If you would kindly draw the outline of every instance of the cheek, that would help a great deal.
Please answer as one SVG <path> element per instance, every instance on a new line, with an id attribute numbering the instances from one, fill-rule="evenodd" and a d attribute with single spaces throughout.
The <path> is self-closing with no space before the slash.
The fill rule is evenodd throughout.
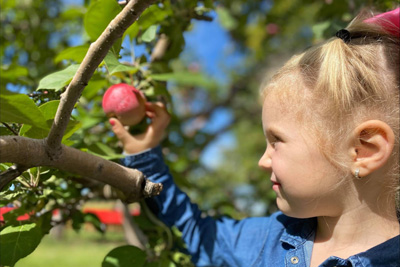
<path id="1" fill-rule="evenodd" d="M 283 186 L 284 190 L 297 192 L 305 190 L 318 182 L 323 176 L 319 173 L 317 165 L 319 165 L 318 160 L 312 159 L 307 154 L 293 153 L 284 153 L 284 151 L 277 151 L 274 155 L 272 162 L 272 168 L 273 172 L 279 181 Z"/>
<path id="2" fill-rule="evenodd" d="M 292 181 L 296 179 L 296 168 L 297 168 L 296 164 L 294 164 L 293 160 L 289 157 L 281 150 L 279 151 L 275 151 L 273 156 L 272 159 L 272 165 L 271 163 L 272 170 L 275 176 L 276 176 L 280 183 L 284 184 L 287 183 L 292 183 Z"/>

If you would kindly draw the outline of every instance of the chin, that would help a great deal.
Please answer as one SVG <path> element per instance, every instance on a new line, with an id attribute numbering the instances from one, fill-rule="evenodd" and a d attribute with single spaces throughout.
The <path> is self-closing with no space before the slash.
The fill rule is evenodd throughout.
<path id="1" fill-rule="evenodd" d="M 283 203 L 281 203 L 277 198 L 277 205 L 279 210 L 284 214 L 289 217 L 301 219 L 305 219 L 309 218 L 316 217 L 316 215 L 311 213 L 309 210 L 310 209 L 306 210 L 302 208 L 294 207 L 290 206 L 287 202 Z"/>

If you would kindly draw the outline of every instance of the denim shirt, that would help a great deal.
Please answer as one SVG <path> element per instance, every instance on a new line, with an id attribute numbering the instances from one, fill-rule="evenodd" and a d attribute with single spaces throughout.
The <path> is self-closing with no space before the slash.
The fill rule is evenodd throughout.
<path id="1" fill-rule="evenodd" d="M 204 215 L 197 205 L 191 203 L 187 195 L 176 186 L 163 158 L 160 146 L 134 155 L 128 155 L 122 160 L 122 164 L 128 167 L 137 169 L 143 172 L 149 180 L 163 184 L 163 190 L 160 195 L 151 199 L 156 208 L 156 213 L 161 221 L 170 227 L 174 225 L 182 232 L 182 237 L 192 258 L 193 263 L 197 266 L 238 266 L 309 267 L 316 226 L 316 218 L 298 219 L 289 217 L 280 212 L 275 213 L 268 217 L 255 217 L 238 220 L 228 218 L 214 219 Z M 377 267 L 400 267 L 400 236 L 397 236 L 366 251 L 345 259 L 332 256 L 325 260 L 320 266 L 325 267 L 343 266 L 364 267 L 370 266 Z"/>

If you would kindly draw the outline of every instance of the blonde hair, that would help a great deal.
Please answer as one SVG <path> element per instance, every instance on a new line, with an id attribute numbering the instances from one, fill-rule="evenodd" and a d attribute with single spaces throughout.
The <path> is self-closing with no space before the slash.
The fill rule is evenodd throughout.
<path id="1" fill-rule="evenodd" d="M 378 25 L 363 22 L 372 12 L 363 12 L 346 27 L 352 39 L 348 42 L 334 36 L 322 44 L 313 46 L 301 54 L 293 57 L 274 75 L 268 85 L 262 89 L 261 94 L 263 99 L 271 93 L 285 104 L 285 113 L 288 108 L 297 115 L 303 126 L 315 135 L 321 148 L 322 153 L 343 172 L 349 172 L 349 161 L 338 153 L 340 146 L 345 143 L 344 137 L 349 136 L 350 132 L 361 122 L 371 119 L 377 119 L 385 122 L 391 127 L 396 137 L 395 146 L 389 163 L 391 166 L 389 175 L 392 183 L 389 189 L 393 192 L 399 191 L 399 143 L 400 135 L 399 131 L 400 117 L 399 111 L 400 71 L 400 38 L 391 35 Z"/>

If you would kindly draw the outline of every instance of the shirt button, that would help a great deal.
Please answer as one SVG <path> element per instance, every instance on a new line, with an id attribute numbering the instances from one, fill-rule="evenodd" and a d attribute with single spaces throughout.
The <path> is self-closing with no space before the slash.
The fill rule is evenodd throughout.
<path id="1" fill-rule="evenodd" d="M 299 263 L 299 258 L 295 256 L 290 259 L 292 264 L 295 264 Z"/>

